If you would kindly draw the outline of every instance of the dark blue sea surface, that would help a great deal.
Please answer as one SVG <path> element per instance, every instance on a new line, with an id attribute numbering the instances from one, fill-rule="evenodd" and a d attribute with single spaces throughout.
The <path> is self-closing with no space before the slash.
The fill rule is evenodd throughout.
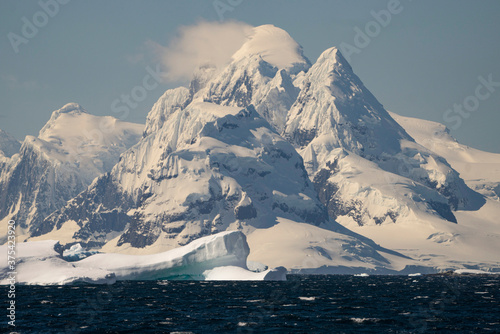
<path id="1" fill-rule="evenodd" d="M 181 332 L 204 333 L 435 333 L 500 333 L 500 276 L 482 277 L 430 276 L 411 277 L 395 276 L 377 276 L 363 277 L 332 275 L 319 276 L 290 276 L 287 282 L 223 282 L 167 281 L 121 282 L 107 286 L 85 285 L 63 286 L 18 286 L 16 297 L 16 331 L 20 333 L 158 333 Z M 3 330 L 8 329 L 5 319 Z M 3 304 L 7 305 L 7 292 Z"/>

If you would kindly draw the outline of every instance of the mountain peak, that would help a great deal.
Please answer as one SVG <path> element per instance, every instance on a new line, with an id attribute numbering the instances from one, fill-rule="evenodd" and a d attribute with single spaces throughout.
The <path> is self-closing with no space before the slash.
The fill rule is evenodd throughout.
<path id="1" fill-rule="evenodd" d="M 77 103 L 72 102 L 66 104 L 61 108 L 55 111 L 56 112 L 60 114 L 65 113 L 88 113 L 84 108 Z"/>
<path id="2" fill-rule="evenodd" d="M 406 133 L 390 116 L 382 105 L 364 85 L 354 72 L 348 62 L 337 48 L 333 47 L 324 51 L 305 75 L 304 86 L 288 114 L 288 118 L 285 132 L 287 137 L 299 147 L 304 148 L 315 140 L 315 150 L 319 160 L 324 161 L 330 150 L 325 148 L 325 138 L 329 138 L 329 145 L 334 148 L 341 148 L 365 157 L 377 156 L 383 153 L 395 154 L 401 150 L 400 139 L 413 140 Z"/>
<path id="3" fill-rule="evenodd" d="M 297 73 L 310 67 L 310 62 L 303 54 L 302 48 L 286 31 L 271 24 L 254 27 L 247 40 L 237 52 L 232 55 L 233 60 L 238 60 L 250 56 L 259 55 L 263 60 L 280 69 L 287 69 L 293 74 Z"/>
<path id="4" fill-rule="evenodd" d="M 77 103 L 72 102 L 66 104 L 61 108 L 52 112 L 52 114 L 49 120 L 45 125 L 39 132 L 39 138 L 42 138 L 55 127 L 56 127 L 56 122 L 60 122 L 60 119 L 74 116 L 85 115 L 90 115 L 84 108 Z M 60 117 L 64 115 L 66 117 Z"/>
<path id="5" fill-rule="evenodd" d="M 350 67 L 350 65 L 347 61 L 343 56 L 340 50 L 335 47 L 332 47 L 322 52 L 317 61 L 317 63 L 323 63 L 328 62 L 332 64 L 339 64 L 344 66 L 346 65 Z"/>
<path id="6" fill-rule="evenodd" d="M 332 47 L 322 52 L 309 72 L 312 80 L 320 80 L 328 86 L 334 81 L 337 82 L 351 81 L 354 74 L 351 66 L 347 60 L 343 56 L 340 50 L 335 47 Z M 358 85 L 363 85 L 359 79 L 355 80 Z"/>

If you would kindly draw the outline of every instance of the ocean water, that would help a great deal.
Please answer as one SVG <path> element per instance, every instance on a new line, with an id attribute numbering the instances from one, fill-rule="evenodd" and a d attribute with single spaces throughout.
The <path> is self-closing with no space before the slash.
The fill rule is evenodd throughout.
<path id="1" fill-rule="evenodd" d="M 500 333 L 500 277 L 455 277 L 433 276 L 406 277 L 400 276 L 378 276 L 362 277 L 335 275 L 315 276 L 290 276 L 287 282 L 219 282 L 163 281 L 121 282 L 108 286 L 85 285 L 44 287 L 38 286 L 18 286 L 16 297 L 16 333 L 163 333 L 180 332 L 203 333 L 433 333 Z M 5 319 L 2 330 L 9 329 Z M 5 306 L 8 299 L 5 292 Z"/>

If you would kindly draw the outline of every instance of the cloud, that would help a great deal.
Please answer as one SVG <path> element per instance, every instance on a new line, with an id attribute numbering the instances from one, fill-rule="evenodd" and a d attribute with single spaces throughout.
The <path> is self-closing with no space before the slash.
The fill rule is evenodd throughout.
<path id="1" fill-rule="evenodd" d="M 165 69 L 167 81 L 184 81 L 190 79 L 195 69 L 201 65 L 210 64 L 214 65 L 219 68 L 229 62 L 232 54 L 238 50 L 251 32 L 252 26 L 241 22 L 207 22 L 203 21 L 195 25 L 181 27 L 178 32 L 178 36 L 171 41 L 166 47 L 150 40 L 146 44 L 160 60 Z"/>
<path id="2" fill-rule="evenodd" d="M 33 80 L 21 81 L 17 76 L 11 75 L 3 75 L 1 76 L 2 80 L 6 82 L 8 87 L 15 89 L 33 90 L 37 89 L 42 88 L 37 82 Z"/>

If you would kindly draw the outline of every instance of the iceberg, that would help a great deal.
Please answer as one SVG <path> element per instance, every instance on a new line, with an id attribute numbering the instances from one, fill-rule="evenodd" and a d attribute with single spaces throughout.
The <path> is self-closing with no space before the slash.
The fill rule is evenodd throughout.
<path id="1" fill-rule="evenodd" d="M 61 285 L 78 283 L 107 284 L 112 284 L 116 282 L 116 276 L 111 272 L 104 269 L 79 267 L 63 259 L 60 254 L 56 251 L 60 246 L 58 241 L 52 240 L 46 240 L 42 241 L 35 241 L 16 244 L 16 253 L 15 257 L 16 265 L 14 270 L 8 266 L 7 256 L 3 256 L 0 260 L 0 285 L 6 285 L 11 283 L 12 277 L 17 284 L 44 285 Z M 0 246 L 0 254 L 7 254 L 7 244 Z"/>
<path id="2" fill-rule="evenodd" d="M 500 273 L 496 272 L 492 272 L 476 269 L 458 269 L 453 272 L 453 273 L 459 275 L 497 275 Z"/>
<path id="3" fill-rule="evenodd" d="M 97 251 L 87 251 L 79 244 L 81 243 L 77 243 L 66 250 L 64 250 L 62 255 L 64 260 L 71 261 L 77 261 L 85 258 L 91 255 L 98 253 Z"/>
<path id="4" fill-rule="evenodd" d="M 254 272 L 246 270 L 240 267 L 228 266 L 223 267 L 218 267 L 204 272 L 205 280 L 214 281 L 257 281 L 263 280 L 282 281 L 286 280 L 286 276 L 287 270 L 283 267 L 279 267 L 272 269 L 267 270 L 260 272 Z"/>
<path id="5" fill-rule="evenodd" d="M 60 248 L 59 242 L 52 240 L 21 243 L 17 247 L 17 255 L 16 282 L 21 284 L 54 285 L 72 284 L 79 282 L 98 284 L 112 284 L 118 280 L 286 280 L 286 269 L 282 267 L 271 269 L 258 273 L 248 270 L 246 263 L 250 250 L 244 234 L 239 231 L 227 231 L 198 239 L 187 245 L 161 253 L 149 255 L 132 255 L 109 253 L 94 254 L 76 262 L 69 262 L 56 250 Z M 5 258 L 0 261 L 0 285 L 10 284 L 11 271 Z M 75 244 L 65 255 L 78 256 L 85 253 Z M 7 245 L 0 246 L 0 251 L 7 255 Z"/>

